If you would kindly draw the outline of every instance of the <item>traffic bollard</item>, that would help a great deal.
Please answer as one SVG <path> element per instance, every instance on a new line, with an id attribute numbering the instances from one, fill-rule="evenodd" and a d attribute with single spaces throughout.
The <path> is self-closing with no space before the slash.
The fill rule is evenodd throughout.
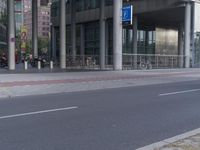
<path id="1" fill-rule="evenodd" d="M 38 70 L 42 69 L 41 68 L 41 61 L 38 61 Z"/>
<path id="2" fill-rule="evenodd" d="M 50 69 L 53 69 L 53 61 L 50 61 Z"/>
<path id="3" fill-rule="evenodd" d="M 27 70 L 28 68 L 28 62 L 26 61 L 24 61 L 24 69 Z"/>

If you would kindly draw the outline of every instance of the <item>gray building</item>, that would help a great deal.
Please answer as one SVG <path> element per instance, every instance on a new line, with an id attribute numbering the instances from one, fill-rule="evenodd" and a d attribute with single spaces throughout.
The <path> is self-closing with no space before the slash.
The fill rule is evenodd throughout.
<path id="1" fill-rule="evenodd" d="M 117 42 L 122 42 L 122 52 L 119 53 L 122 55 L 122 62 L 124 66 L 131 65 L 131 60 L 135 59 L 135 63 L 140 63 L 138 59 L 149 59 L 154 67 L 162 64 L 164 65 L 159 67 L 171 67 L 172 65 L 175 67 L 189 67 L 199 63 L 199 50 L 198 46 L 199 41 L 200 21 L 200 0 L 186 0 L 145 0 L 141 1 L 135 0 L 123 0 L 123 6 L 129 5 L 133 5 L 133 24 L 121 26 L 122 30 L 122 36 L 120 31 L 114 35 L 113 31 L 114 27 L 113 17 L 115 17 L 114 8 L 115 3 L 122 3 L 122 0 L 105 0 L 104 6 L 101 6 L 102 0 L 75 0 L 73 3 L 69 0 L 66 4 L 66 49 L 67 55 L 88 55 L 99 56 L 103 54 L 105 66 L 112 62 L 115 51 L 113 43 L 113 35 L 119 36 L 122 38 Z M 54 35 L 54 57 L 59 57 L 59 36 L 60 22 L 59 18 L 60 12 L 60 2 L 55 0 L 52 5 L 52 19 Z M 101 41 L 101 36 L 105 37 L 105 41 Z M 118 11 L 121 13 L 121 5 Z M 99 9 L 103 7 L 103 12 Z M 137 53 L 137 60 L 135 56 L 135 55 Z"/>
<path id="2" fill-rule="evenodd" d="M 52 41 L 52 57 L 58 60 L 61 69 L 64 69 L 68 66 L 84 66 L 92 65 L 104 69 L 108 66 L 110 66 L 115 70 L 119 70 L 128 68 L 132 69 L 145 68 L 165 68 L 184 67 L 188 68 L 199 64 L 199 36 L 200 26 L 199 22 L 200 0 L 194 0 L 123 0 L 52 0 L 52 20 L 51 18 L 52 25 L 51 29 Z M 14 42 L 13 38 L 14 32 L 13 21 L 13 0 L 8 1 L 9 19 L 8 27 L 9 51 L 9 69 L 13 70 L 15 67 L 13 60 Z M 32 48 L 34 51 L 34 56 L 38 58 L 38 34 L 37 23 L 38 19 L 37 10 L 37 1 L 33 0 L 32 2 L 33 14 L 33 27 Z M 130 15 L 132 16 L 133 20 L 132 24 L 122 24 L 122 18 L 128 15 L 124 11 L 122 14 L 122 8 L 125 6 L 132 6 L 133 10 Z"/>
<path id="3" fill-rule="evenodd" d="M 42 5 L 38 6 L 38 36 L 41 38 L 47 38 L 47 39 L 49 38 L 50 26 L 50 7 L 48 6 L 40 6 Z M 24 13 L 24 25 L 27 27 L 28 31 L 28 39 L 31 39 L 32 35 L 32 12 L 31 10 L 29 11 Z"/>

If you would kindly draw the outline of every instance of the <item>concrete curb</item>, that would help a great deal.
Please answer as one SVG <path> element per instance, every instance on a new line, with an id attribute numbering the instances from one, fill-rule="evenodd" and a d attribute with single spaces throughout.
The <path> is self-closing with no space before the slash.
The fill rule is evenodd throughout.
<path id="1" fill-rule="evenodd" d="M 162 146 L 166 146 L 175 142 L 185 139 L 198 134 L 200 133 L 200 128 L 193 130 L 177 136 L 167 139 L 164 140 L 156 143 L 151 144 L 141 148 L 135 150 L 159 150 L 157 149 L 164 147 Z"/>

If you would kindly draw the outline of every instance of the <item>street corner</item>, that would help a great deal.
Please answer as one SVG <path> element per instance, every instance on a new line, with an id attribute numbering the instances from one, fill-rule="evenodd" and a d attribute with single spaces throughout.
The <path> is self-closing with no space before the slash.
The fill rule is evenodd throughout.
<path id="1" fill-rule="evenodd" d="M 193 136 L 192 136 L 185 139 L 181 140 L 178 141 L 164 146 L 160 148 L 154 149 L 155 150 L 200 150 L 200 134 L 198 134 Z"/>
<path id="2" fill-rule="evenodd" d="M 196 129 L 194 130 L 180 135 L 161 141 L 147 146 L 137 149 L 138 150 L 200 150 L 200 129 Z"/>

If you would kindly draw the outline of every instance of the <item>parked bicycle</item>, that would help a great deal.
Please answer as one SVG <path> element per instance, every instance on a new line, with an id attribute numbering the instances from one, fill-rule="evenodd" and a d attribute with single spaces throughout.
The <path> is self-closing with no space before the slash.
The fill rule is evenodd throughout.
<path id="1" fill-rule="evenodd" d="M 150 60 L 149 59 L 145 60 L 147 59 L 143 59 L 138 62 L 139 69 L 143 70 L 152 69 L 152 64 Z"/>

